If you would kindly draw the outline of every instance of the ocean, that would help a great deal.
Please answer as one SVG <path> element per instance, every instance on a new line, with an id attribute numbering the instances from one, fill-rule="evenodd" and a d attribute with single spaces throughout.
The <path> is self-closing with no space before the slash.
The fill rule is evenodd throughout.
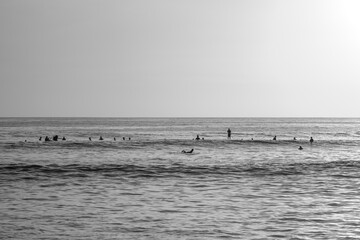
<path id="1" fill-rule="evenodd" d="M 175 239 L 360 239 L 360 119 L 330 118 L 0 118 L 0 239 Z M 59 135 L 59 141 L 44 142 L 45 136 L 53 137 Z M 227 128 L 232 130 L 231 140 L 227 138 Z M 195 149 L 190 155 L 181 152 Z M 311 136 L 314 140 L 313 144 L 309 142 Z M 194 140 L 198 134 L 201 140 Z"/>

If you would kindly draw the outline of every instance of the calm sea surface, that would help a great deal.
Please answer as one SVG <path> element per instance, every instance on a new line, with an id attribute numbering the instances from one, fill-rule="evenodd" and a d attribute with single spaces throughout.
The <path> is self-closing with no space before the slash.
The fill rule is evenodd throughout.
<path id="1" fill-rule="evenodd" d="M 0 118 L 0 239 L 223 239 L 360 239 L 360 119 L 327 119 L 207 118 L 160 119 L 144 118 Z M 44 137 L 59 135 L 59 141 L 44 142 Z M 232 129 L 232 140 L 227 139 L 227 128 Z M 180 153 L 193 148 L 194 152 L 190 154 Z M 198 133 L 203 140 L 193 140 Z M 308 143 L 311 136 L 315 139 L 313 144 Z M 297 150 L 301 144 L 304 150 Z M 62 141 L 63 135 L 68 140 Z M 276 135 L 277 141 L 271 139 Z M 101 135 L 105 140 L 99 141 Z"/>

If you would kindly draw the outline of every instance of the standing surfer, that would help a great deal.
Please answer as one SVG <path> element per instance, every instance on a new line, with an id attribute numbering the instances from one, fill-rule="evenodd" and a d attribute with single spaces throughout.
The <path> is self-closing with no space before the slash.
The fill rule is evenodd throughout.
<path id="1" fill-rule="evenodd" d="M 229 139 L 231 139 L 231 132 L 230 128 L 228 128 L 227 133 L 228 140 Z"/>

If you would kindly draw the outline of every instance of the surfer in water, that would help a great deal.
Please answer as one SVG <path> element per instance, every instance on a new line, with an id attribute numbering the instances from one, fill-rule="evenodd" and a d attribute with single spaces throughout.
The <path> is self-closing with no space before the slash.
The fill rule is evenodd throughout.
<path id="1" fill-rule="evenodd" d="M 99 140 L 103 140 L 103 138 L 104 137 L 100 136 Z"/>
<path id="2" fill-rule="evenodd" d="M 299 146 L 298 150 L 303 150 L 302 146 Z"/>
<path id="3" fill-rule="evenodd" d="M 231 132 L 230 128 L 228 128 L 227 133 L 228 140 L 229 139 L 231 139 Z"/>
<path id="4" fill-rule="evenodd" d="M 273 139 L 275 142 L 277 139 L 277 137 L 275 135 Z"/>
<path id="5" fill-rule="evenodd" d="M 311 145 L 314 141 L 312 137 L 310 139 L 310 143 Z"/>
<path id="6" fill-rule="evenodd" d="M 189 151 L 182 150 L 182 153 L 186 153 L 189 154 L 193 153 L 194 149 L 192 149 Z"/>
<path id="7" fill-rule="evenodd" d="M 91 137 L 89 137 L 89 141 L 92 141 Z"/>
<path id="8" fill-rule="evenodd" d="M 198 134 L 196 138 L 194 139 L 199 140 L 200 140 L 200 138 Z"/>

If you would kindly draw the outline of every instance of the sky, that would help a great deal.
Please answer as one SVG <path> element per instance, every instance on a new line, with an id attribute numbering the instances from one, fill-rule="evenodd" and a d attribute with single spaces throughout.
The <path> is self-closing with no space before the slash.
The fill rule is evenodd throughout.
<path id="1" fill-rule="evenodd" d="M 360 3 L 354 0 L 179 0 L 26 0 L 0 0 L 0 117 L 360 117 Z"/>

